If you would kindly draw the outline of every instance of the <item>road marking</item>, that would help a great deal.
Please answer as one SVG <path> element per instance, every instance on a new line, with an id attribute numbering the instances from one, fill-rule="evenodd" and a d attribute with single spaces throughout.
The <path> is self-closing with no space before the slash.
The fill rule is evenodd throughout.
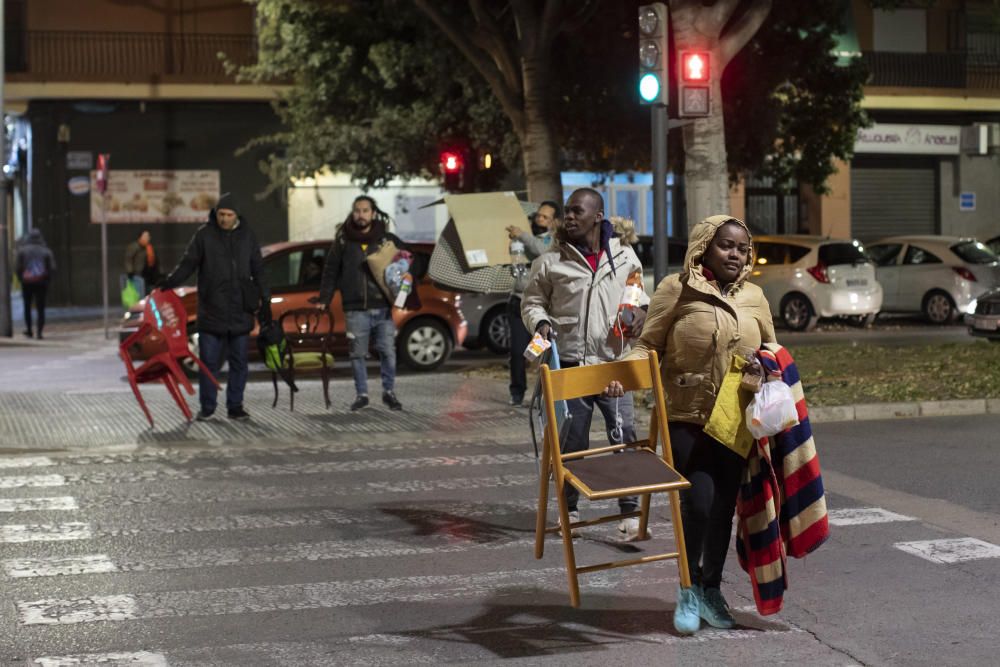
<path id="1" fill-rule="evenodd" d="M 129 595 L 95 596 L 72 599 L 51 599 L 15 602 L 20 620 L 23 625 L 49 624 L 69 624 L 140 619 L 194 617 L 362 606 L 496 596 L 501 591 L 532 592 L 544 587 L 565 593 L 565 570 L 561 567 L 533 570 L 498 571 L 469 575 L 444 575 L 386 578 L 341 582 L 328 582 L 192 591 L 172 591 Z M 580 583 L 583 589 L 621 589 L 625 581 L 621 572 L 609 571 L 589 575 Z M 631 579 L 644 587 L 677 584 L 675 565 L 656 564 L 645 570 L 660 570 L 659 575 Z"/>
<path id="2" fill-rule="evenodd" d="M 937 564 L 951 564 L 975 560 L 994 558 L 1000 558 L 1000 546 L 974 538 L 966 537 L 962 538 L 905 542 L 895 543 L 896 548 Z"/>
<path id="3" fill-rule="evenodd" d="M 43 667 L 78 667 L 93 666 L 98 667 L 102 665 L 121 667 L 169 667 L 166 657 L 161 653 L 138 651 L 140 652 L 119 653 L 82 654 L 65 656 L 51 656 L 38 658 L 34 660 L 33 664 Z"/>
<path id="4" fill-rule="evenodd" d="M 120 571 L 106 554 L 64 557 L 47 557 L 31 559 L 16 559 L 6 560 L 2 562 L 4 573 L 11 578 L 24 578 L 116 572 Z"/>
<path id="5" fill-rule="evenodd" d="M 38 457 L 20 457 L 0 459 L 0 468 L 13 468 L 36 467 L 41 467 L 54 465 L 53 459 L 47 457 L 42 456 Z"/>
<path id="6" fill-rule="evenodd" d="M 58 497 L 46 497 L 5 499 L 0 497 L 0 512 L 43 511 L 68 510 L 74 510 L 79 509 L 76 498 L 68 496 L 60 496 Z"/>
<path id="7" fill-rule="evenodd" d="M 40 541 L 62 541 L 90 539 L 92 535 L 89 523 L 71 522 L 59 524 L 0 525 L 0 543 L 22 543 Z"/>
<path id="8" fill-rule="evenodd" d="M 829 510 L 828 514 L 829 524 L 837 526 L 841 526 L 884 523 L 906 521 L 915 521 L 916 518 L 894 513 L 880 508 L 845 508 Z"/>
<path id="9" fill-rule="evenodd" d="M 3 476 L 0 476 L 0 489 L 5 489 L 29 487 L 45 487 L 62 486 L 66 484 L 66 478 L 61 475 L 50 474 L 48 475 Z"/>

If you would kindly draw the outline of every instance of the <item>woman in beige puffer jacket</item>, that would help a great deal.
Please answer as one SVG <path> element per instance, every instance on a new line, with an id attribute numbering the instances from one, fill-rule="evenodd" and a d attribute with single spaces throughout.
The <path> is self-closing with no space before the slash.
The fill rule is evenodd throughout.
<path id="1" fill-rule="evenodd" d="M 712 411 L 723 377 L 732 364 L 733 357 L 757 350 L 763 342 L 775 342 L 771 311 L 760 287 L 747 282 L 754 260 L 750 230 L 743 221 L 727 216 L 712 216 L 698 223 L 692 230 L 683 272 L 663 278 L 653 295 L 643 333 L 628 358 L 645 358 L 652 349 L 663 359 L 661 368 L 667 398 L 670 440 L 675 466 L 693 485 L 680 495 L 687 554 L 693 587 L 679 590 L 673 623 L 680 632 L 695 632 L 702 618 L 715 627 L 730 628 L 735 624 L 720 590 L 722 572 L 729 546 L 736 500 L 744 460 L 735 452 L 702 431 Z M 621 389 L 613 383 L 608 392 L 613 396 Z"/>

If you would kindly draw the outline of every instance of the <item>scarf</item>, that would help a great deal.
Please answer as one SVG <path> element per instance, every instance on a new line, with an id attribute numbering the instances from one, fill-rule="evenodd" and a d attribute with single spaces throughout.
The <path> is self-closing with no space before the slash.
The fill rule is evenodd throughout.
<path id="1" fill-rule="evenodd" d="M 615 274 L 615 268 L 610 247 L 610 238 L 616 236 L 613 225 L 609 220 L 605 219 L 601 221 L 601 229 L 599 249 L 596 253 L 588 246 L 573 244 L 585 258 L 597 255 L 598 259 L 595 263 L 599 263 L 599 258 L 602 251 L 606 254 L 612 274 Z"/>
<path id="2" fill-rule="evenodd" d="M 363 244 L 367 244 L 381 240 L 386 235 L 386 226 L 384 221 L 376 218 L 366 232 L 361 231 L 352 220 L 346 222 L 341 226 L 345 239 L 349 241 Z"/>
<path id="3" fill-rule="evenodd" d="M 151 268 L 155 266 L 156 262 L 156 258 L 154 249 L 152 243 L 148 243 L 145 245 L 146 257 L 146 262 L 147 266 Z"/>

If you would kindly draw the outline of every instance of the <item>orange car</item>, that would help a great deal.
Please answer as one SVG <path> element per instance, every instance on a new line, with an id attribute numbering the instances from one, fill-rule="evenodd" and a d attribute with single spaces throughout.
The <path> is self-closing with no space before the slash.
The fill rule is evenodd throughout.
<path id="1" fill-rule="evenodd" d="M 429 372 L 447 361 L 454 347 L 462 344 L 466 335 L 467 323 L 460 309 L 461 298 L 457 293 L 437 289 L 426 277 L 417 286 L 422 308 L 418 310 L 392 309 L 397 329 L 397 350 L 399 360 L 416 370 Z M 287 310 L 314 306 L 308 298 L 318 296 L 323 267 L 330 241 L 278 242 L 262 248 L 265 275 L 272 292 L 271 302 L 272 314 L 276 321 Z M 330 311 L 334 318 L 334 353 L 347 357 L 348 347 L 339 290 L 330 302 Z M 179 287 L 174 290 L 181 297 L 188 314 L 188 329 L 193 351 L 197 353 L 197 290 L 193 287 Z M 120 325 L 119 336 L 122 341 L 140 325 L 145 299 L 127 311 Z M 256 355 L 256 328 L 251 334 L 250 355 Z M 411 246 L 415 253 L 428 254 L 431 248 L 419 245 Z"/>

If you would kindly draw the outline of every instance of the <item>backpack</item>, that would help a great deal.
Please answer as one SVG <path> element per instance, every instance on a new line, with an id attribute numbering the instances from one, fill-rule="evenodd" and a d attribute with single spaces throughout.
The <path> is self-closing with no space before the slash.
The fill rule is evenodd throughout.
<path id="1" fill-rule="evenodd" d="M 48 272 L 45 260 L 37 257 L 28 260 L 22 274 L 21 278 L 23 284 L 34 284 L 43 282 L 48 279 Z"/>
<path id="2" fill-rule="evenodd" d="M 283 330 L 278 322 L 272 320 L 261 325 L 258 333 L 257 342 L 258 350 L 268 369 L 278 373 L 294 393 L 298 391 L 297 387 L 292 379 L 288 370 L 283 361 L 287 346 Z"/>

